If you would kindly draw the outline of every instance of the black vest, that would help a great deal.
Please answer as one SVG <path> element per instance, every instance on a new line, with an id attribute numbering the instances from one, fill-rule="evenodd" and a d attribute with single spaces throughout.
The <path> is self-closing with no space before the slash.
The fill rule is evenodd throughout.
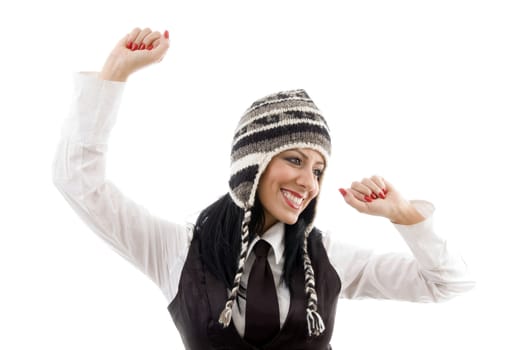
<path id="1" fill-rule="evenodd" d="M 227 298 L 227 291 L 222 283 L 205 270 L 200 258 L 198 239 L 193 239 L 190 248 L 181 276 L 178 292 L 173 301 L 169 304 L 168 309 L 185 345 L 186 349 L 197 350 L 219 349 L 242 350 L 253 350 L 257 348 L 246 342 L 238 333 L 232 321 L 226 329 L 218 322 L 219 316 L 223 309 Z M 295 270 L 292 279 L 290 307 L 285 323 L 280 331 L 272 341 L 261 349 L 270 350 L 278 349 L 295 350 L 314 350 L 331 349 L 330 342 L 333 330 L 337 302 L 341 286 L 340 279 L 329 261 L 319 234 L 312 233 L 309 239 L 309 252 L 315 273 L 316 287 L 318 302 L 318 313 L 322 316 L 326 329 L 319 337 L 308 337 L 306 314 L 306 297 L 304 289 L 304 275 L 302 267 Z"/>

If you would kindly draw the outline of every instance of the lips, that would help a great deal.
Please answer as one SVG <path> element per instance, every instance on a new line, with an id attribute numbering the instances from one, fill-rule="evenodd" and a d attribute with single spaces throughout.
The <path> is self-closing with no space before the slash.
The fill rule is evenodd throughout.
<path id="1" fill-rule="evenodd" d="M 298 193 L 289 191 L 290 190 L 281 189 L 281 193 L 282 193 L 286 203 L 292 208 L 295 209 L 300 209 L 303 202 L 305 198 L 304 198 L 300 195 Z"/>

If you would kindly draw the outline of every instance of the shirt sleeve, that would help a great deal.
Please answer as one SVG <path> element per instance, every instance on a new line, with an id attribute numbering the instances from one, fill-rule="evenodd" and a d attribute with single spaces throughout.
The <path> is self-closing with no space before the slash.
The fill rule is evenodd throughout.
<path id="1" fill-rule="evenodd" d="M 411 253 L 397 253 L 375 254 L 373 250 L 358 248 L 347 243 L 334 240 L 332 235 L 325 235 L 324 241 L 329 257 L 341 280 L 343 286 L 339 297 L 346 298 L 367 298 L 388 299 L 418 302 L 438 302 L 447 300 L 455 296 L 470 290 L 474 287 L 474 282 L 470 279 L 467 266 L 461 256 L 454 252 L 449 246 L 448 241 L 435 234 L 433 227 L 433 217 L 434 207 L 431 203 L 423 201 L 412 201 L 417 209 L 426 219 L 422 222 L 412 225 L 394 225 L 410 249 Z"/>
<path id="2" fill-rule="evenodd" d="M 190 227 L 169 222 L 156 217 L 149 213 L 147 209 L 135 203 L 120 192 L 118 188 L 105 177 L 106 154 L 109 135 L 115 122 L 125 83 L 102 80 L 97 77 L 95 73 L 76 73 L 74 81 L 74 94 L 69 117 L 65 120 L 53 163 L 52 172 L 53 182 L 78 216 L 100 237 L 122 256 L 133 264 L 149 277 L 158 285 L 169 300 L 175 296 L 182 266 L 188 251 L 191 233 Z"/>

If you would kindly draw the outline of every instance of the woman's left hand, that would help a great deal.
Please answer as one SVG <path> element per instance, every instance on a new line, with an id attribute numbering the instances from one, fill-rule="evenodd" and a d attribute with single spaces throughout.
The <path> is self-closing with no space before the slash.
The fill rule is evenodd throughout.
<path id="1" fill-rule="evenodd" d="M 425 219 L 408 200 L 403 198 L 399 192 L 387 181 L 381 176 L 377 175 L 365 178 L 361 181 L 354 181 L 349 188 L 341 188 L 340 191 L 347 203 L 361 213 L 385 217 L 394 223 L 408 225 L 417 223 Z"/>

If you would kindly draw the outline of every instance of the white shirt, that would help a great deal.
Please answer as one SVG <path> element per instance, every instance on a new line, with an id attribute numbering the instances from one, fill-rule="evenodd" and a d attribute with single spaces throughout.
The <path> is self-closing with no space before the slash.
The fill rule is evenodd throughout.
<path id="1" fill-rule="evenodd" d="M 73 209 L 91 229 L 157 284 L 169 302 L 176 296 L 180 277 L 192 236 L 192 227 L 171 222 L 151 215 L 147 209 L 132 201 L 120 192 L 118 188 L 105 177 L 105 164 L 108 141 L 111 130 L 115 123 L 125 83 L 101 80 L 93 73 L 78 73 L 75 77 L 75 88 L 74 99 L 69 117 L 65 120 L 53 165 L 53 181 Z M 328 234 L 324 234 L 323 242 L 330 260 L 342 283 L 340 298 L 375 298 L 425 302 L 436 302 L 445 300 L 471 289 L 475 283 L 468 278 L 466 265 L 461 257 L 450 252 L 446 241 L 434 233 L 433 226 L 433 204 L 423 201 L 414 201 L 417 210 L 427 219 L 414 225 L 394 225 L 411 250 L 412 255 L 399 253 L 375 254 L 370 250 L 357 248 L 346 243 L 337 242 Z M 278 222 L 263 235 L 272 247 L 268 257 L 277 287 L 281 326 L 284 322 L 290 305 L 290 293 L 284 284 L 280 283 L 284 260 L 284 225 Z M 244 335 L 244 305 L 241 301 L 239 307 L 233 307 L 233 321 L 240 335 Z M 245 272 L 242 278 L 242 286 L 246 285 L 254 257 L 251 252 L 256 240 L 249 247 Z"/>

